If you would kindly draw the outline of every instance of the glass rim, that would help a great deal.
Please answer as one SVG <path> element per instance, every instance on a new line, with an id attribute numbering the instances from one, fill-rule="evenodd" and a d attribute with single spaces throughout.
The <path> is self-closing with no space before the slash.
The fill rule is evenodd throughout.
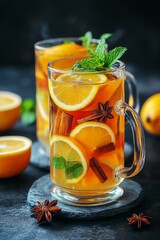
<path id="1" fill-rule="evenodd" d="M 77 71 L 73 70 L 69 73 L 77 74 L 98 74 L 113 73 L 119 71 L 123 71 L 125 68 L 125 63 L 123 61 L 119 60 L 117 60 L 111 67 L 111 68 L 107 70 L 97 71 Z M 60 59 L 54 60 L 48 63 L 47 66 L 48 70 L 52 72 L 61 73 L 68 73 L 70 72 L 68 71 L 72 69 L 61 70 L 62 69 L 57 69 L 51 66 L 52 64 L 60 61 L 64 61 L 72 59 L 77 59 L 78 62 L 78 58 L 82 59 L 91 57 L 90 56 L 86 57 L 87 56 L 81 57 L 77 57 L 75 56 L 73 57 L 64 58 Z M 117 62 L 119 65 L 120 66 L 116 66 Z"/>
<path id="2" fill-rule="evenodd" d="M 43 47 L 41 46 L 42 44 L 53 43 L 53 44 L 59 41 L 59 42 L 62 41 L 69 40 L 73 41 L 71 40 L 75 41 L 79 40 L 79 41 L 81 40 L 80 37 L 63 37 L 61 38 L 51 38 L 39 41 L 34 44 L 34 45 L 35 50 L 45 50 L 49 48 L 47 47 Z M 97 39 L 93 38 L 91 42 L 92 43 L 97 43 L 97 45 L 100 39 Z M 107 42 L 106 45 L 107 46 L 108 46 Z M 53 46 L 55 46 L 54 44 Z"/>

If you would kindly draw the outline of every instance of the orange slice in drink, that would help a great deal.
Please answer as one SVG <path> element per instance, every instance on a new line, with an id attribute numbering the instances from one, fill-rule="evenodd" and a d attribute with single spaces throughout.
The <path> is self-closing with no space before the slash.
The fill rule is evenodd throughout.
<path id="1" fill-rule="evenodd" d="M 99 163 L 104 164 L 108 166 L 112 169 L 115 170 L 120 164 L 120 163 L 116 154 L 114 153 L 116 152 L 107 152 L 109 153 L 105 153 L 101 155 L 97 156 L 97 161 L 98 159 Z"/>
<path id="2" fill-rule="evenodd" d="M 52 162 L 55 167 L 55 169 L 62 169 L 64 170 L 62 174 L 61 173 L 61 178 L 65 177 L 64 181 L 67 183 L 71 184 L 79 182 L 85 175 L 87 171 L 88 167 L 87 165 L 86 154 L 82 146 L 73 139 L 67 137 L 56 135 L 51 138 L 51 148 Z M 63 173 L 65 173 L 65 176 L 63 176 Z"/>
<path id="3" fill-rule="evenodd" d="M 38 89 L 37 90 L 37 106 L 40 114 L 43 120 L 47 122 L 48 124 L 49 120 L 49 110 L 48 95 L 48 91 L 44 90 L 45 91 Z"/>
<path id="4" fill-rule="evenodd" d="M 2 136 L 4 137 L 0 137 L 0 178 L 4 178 L 11 177 L 15 176 L 19 174 L 26 168 L 29 163 L 31 153 L 31 149 L 32 141 L 29 139 L 25 137 L 19 136 Z"/>
<path id="5" fill-rule="evenodd" d="M 9 129 L 13 127 L 14 125 L 18 120 L 20 116 L 21 106 L 22 100 L 20 96 L 14 93 L 6 91 L 0 91 L 0 131 L 4 131 Z"/>
<path id="6" fill-rule="evenodd" d="M 106 146 L 111 143 L 115 143 L 115 137 L 113 132 L 111 128 L 105 124 L 103 123 L 91 121 L 89 122 L 85 122 L 79 125 L 73 129 L 70 135 L 72 137 L 78 141 L 80 143 L 89 151 L 92 153 L 99 148 Z"/>
<path id="7" fill-rule="evenodd" d="M 82 46 L 78 44 L 72 43 L 64 43 L 62 44 L 50 47 L 45 49 L 45 48 L 41 50 L 36 50 L 37 59 L 36 60 L 37 66 L 39 70 L 38 72 L 37 70 L 37 77 L 44 79 L 44 76 L 46 79 L 47 73 L 47 64 L 52 61 L 58 59 L 75 56 L 88 56 L 88 53 L 86 49 Z M 45 82 L 44 80 L 44 83 L 42 82 L 43 85 Z"/>
<path id="8" fill-rule="evenodd" d="M 93 73 L 85 74 L 77 74 L 70 73 L 66 74 L 63 74 L 60 76 L 54 81 L 49 80 L 49 89 L 50 95 L 55 104 L 62 109 L 70 111 L 73 111 L 85 108 L 87 106 L 92 102 L 96 95 L 99 89 L 99 84 L 104 83 L 107 81 L 107 77 L 105 75 L 101 74 L 91 74 Z"/>

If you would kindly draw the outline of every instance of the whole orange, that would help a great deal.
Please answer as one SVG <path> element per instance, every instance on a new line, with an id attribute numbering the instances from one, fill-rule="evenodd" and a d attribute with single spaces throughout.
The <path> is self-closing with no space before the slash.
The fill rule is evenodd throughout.
<path id="1" fill-rule="evenodd" d="M 148 98 L 144 103 L 141 109 L 140 116 L 142 121 L 143 127 L 144 125 L 145 130 L 154 135 L 160 135 L 160 93 L 157 93 Z"/>

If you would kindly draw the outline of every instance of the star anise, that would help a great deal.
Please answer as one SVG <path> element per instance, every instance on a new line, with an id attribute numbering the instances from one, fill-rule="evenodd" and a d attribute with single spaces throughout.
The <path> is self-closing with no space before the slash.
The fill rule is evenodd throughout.
<path id="1" fill-rule="evenodd" d="M 78 122 L 79 124 L 87 121 L 98 120 L 96 121 L 106 122 L 108 118 L 109 119 L 115 118 L 114 117 L 112 113 L 111 115 L 111 113 L 113 109 L 114 108 L 108 105 L 110 104 L 109 100 L 104 103 L 104 104 L 100 102 L 98 102 L 98 108 L 99 109 L 93 110 L 92 111 L 93 114 L 83 118 L 79 119 Z"/>
<path id="2" fill-rule="evenodd" d="M 142 225 L 143 224 L 149 225 L 150 223 L 149 219 L 151 219 L 151 217 L 149 216 L 144 216 L 143 213 L 139 213 L 141 214 L 132 214 L 132 217 L 128 218 L 127 217 L 128 223 L 128 224 L 132 225 L 133 224 L 137 224 L 137 225 L 139 229 Z"/>
<path id="3" fill-rule="evenodd" d="M 45 220 L 49 222 L 51 222 L 53 218 L 53 216 L 55 213 L 60 211 L 62 209 L 55 205 L 57 205 L 57 200 L 53 200 L 49 202 L 50 201 L 46 200 L 45 199 L 44 204 L 38 201 L 38 206 L 32 208 L 32 209 L 33 214 L 32 217 L 36 218 L 37 222 L 38 223 L 39 223 L 43 220 Z"/>

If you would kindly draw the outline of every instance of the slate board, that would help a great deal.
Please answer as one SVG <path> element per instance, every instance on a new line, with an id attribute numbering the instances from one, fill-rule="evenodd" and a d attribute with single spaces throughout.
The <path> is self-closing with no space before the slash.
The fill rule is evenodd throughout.
<path id="1" fill-rule="evenodd" d="M 58 206 L 63 209 L 62 210 L 59 215 L 58 217 L 62 218 L 79 219 L 95 219 L 104 218 L 116 215 L 127 211 L 138 205 L 143 199 L 143 190 L 141 186 L 137 183 L 135 181 L 126 179 L 122 182 L 120 186 L 124 189 L 124 193 L 122 197 L 120 198 L 115 202 L 111 204 L 101 206 L 93 207 L 83 207 L 71 206 L 64 204 L 59 201 Z M 27 201 L 30 206 L 34 206 L 37 205 L 37 201 L 44 202 L 45 199 L 51 200 L 52 199 L 51 192 L 51 188 L 53 187 L 53 183 L 50 181 L 49 174 L 47 174 L 35 181 L 28 192 Z"/>

